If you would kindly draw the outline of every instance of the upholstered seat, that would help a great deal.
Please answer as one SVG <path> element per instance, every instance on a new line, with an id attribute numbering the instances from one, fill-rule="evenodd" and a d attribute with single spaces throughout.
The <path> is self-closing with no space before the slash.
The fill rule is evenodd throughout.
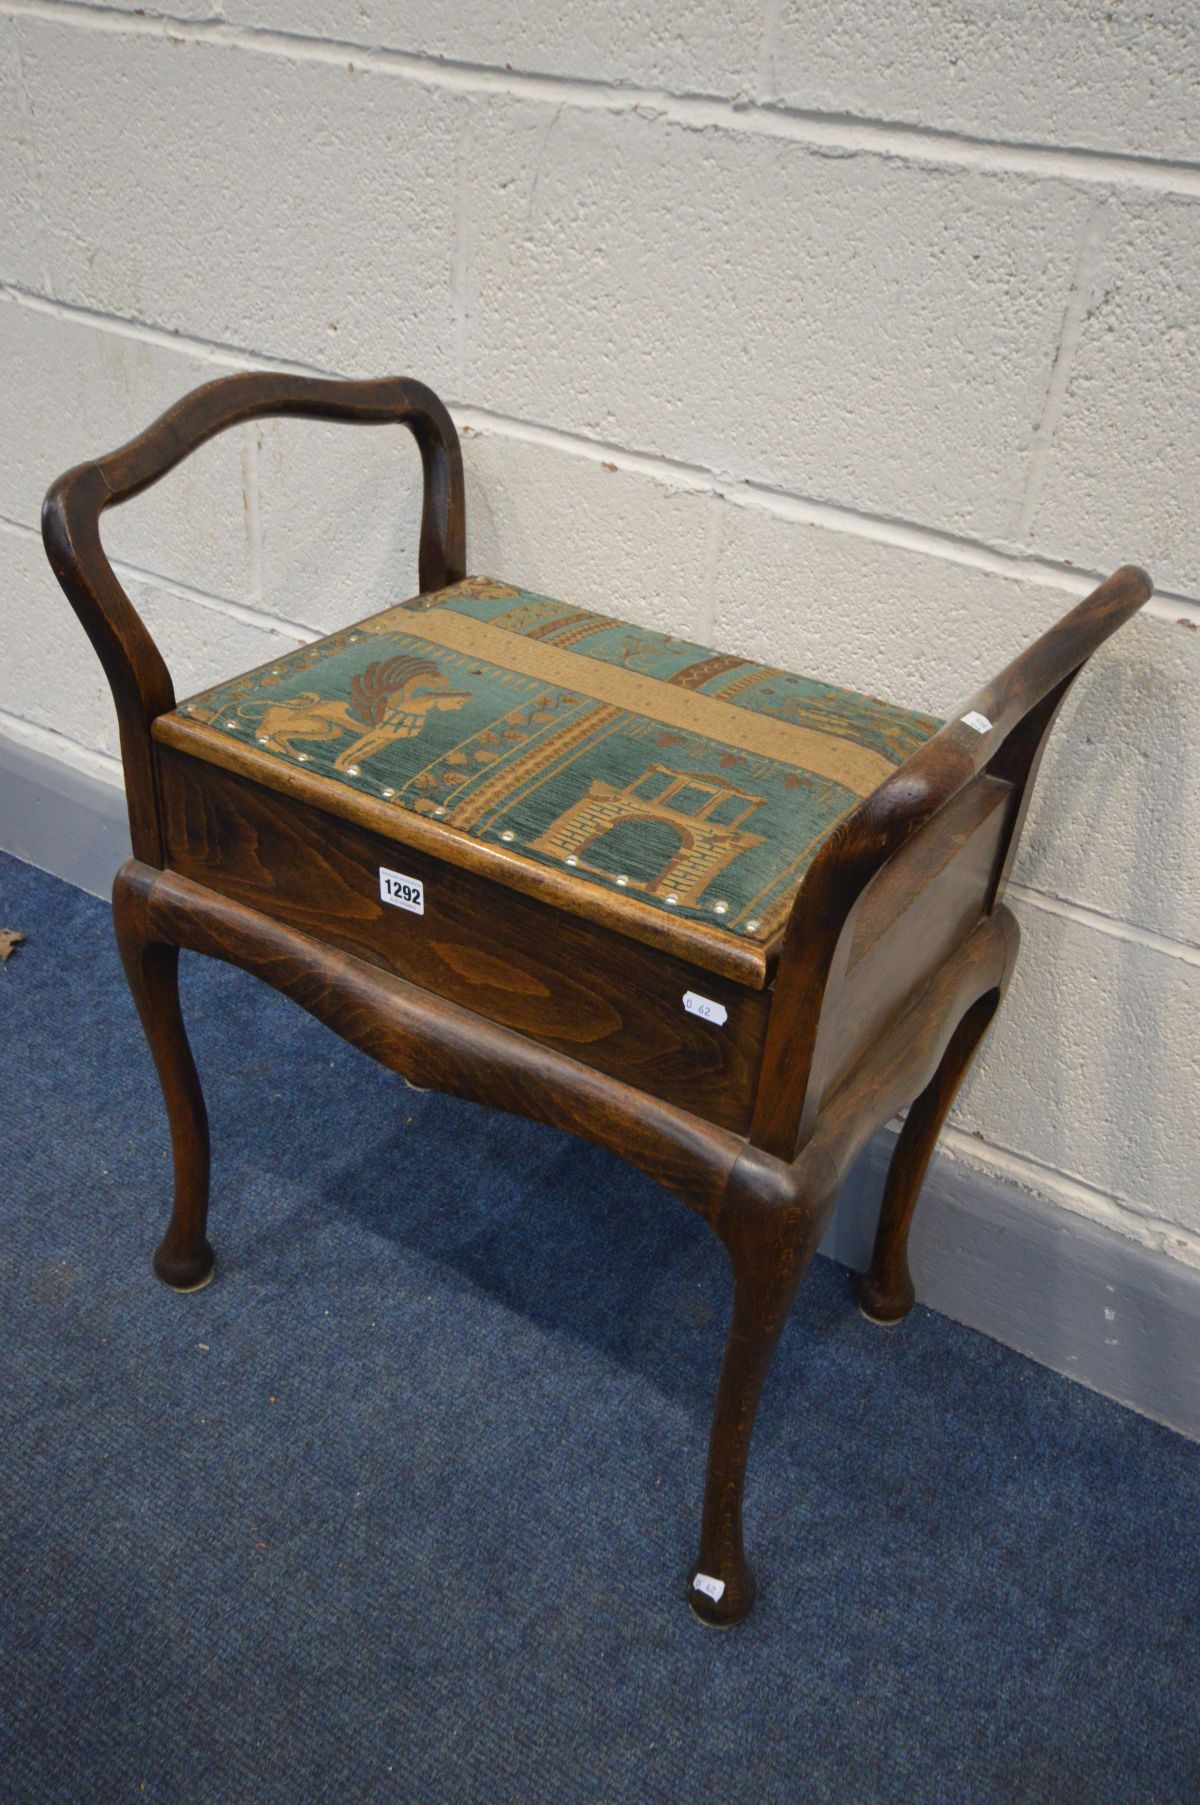
<path id="1" fill-rule="evenodd" d="M 530 888 L 531 863 L 570 881 L 576 913 L 594 915 L 620 897 L 622 923 L 636 938 L 653 910 L 660 942 L 665 915 L 764 946 L 781 932 L 793 899 L 818 848 L 852 808 L 937 730 L 941 722 L 862 694 L 755 663 L 486 578 L 472 578 L 384 612 L 193 699 L 156 725 L 157 736 L 276 787 L 289 772 L 305 774 L 308 797 L 353 820 L 369 798 L 371 818 L 402 842 L 433 825 L 440 857 L 477 868 L 480 846 L 502 854 L 487 870 L 517 888 Z"/>

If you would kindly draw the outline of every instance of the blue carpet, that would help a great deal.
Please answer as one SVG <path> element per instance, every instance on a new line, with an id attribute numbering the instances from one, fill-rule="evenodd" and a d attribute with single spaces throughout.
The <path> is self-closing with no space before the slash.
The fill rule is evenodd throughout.
<path id="1" fill-rule="evenodd" d="M 407 1088 L 242 973 L 188 960 L 184 998 L 213 1116 L 215 1284 L 181 1299 L 154 1282 L 147 1261 L 164 1221 L 169 1177 L 162 1106 L 100 903 L 15 861 L 0 859 L 0 922 L 29 936 L 0 974 L 3 1043 L 0 1469 L 0 1799 L 16 1801 L 317 1805 L 321 1801 L 686 1802 L 1062 1801 L 1140 1805 L 1200 1798 L 1195 1686 L 1200 1675 L 1200 1449 L 921 1308 L 892 1335 L 859 1319 L 842 1269 L 819 1260 L 801 1292 L 764 1400 L 747 1493 L 748 1540 L 761 1585 L 755 1614 L 727 1635 L 697 1625 L 681 1596 L 696 1537 L 707 1419 L 728 1300 L 724 1255 L 705 1227 L 645 1177 L 553 1131 Z"/>

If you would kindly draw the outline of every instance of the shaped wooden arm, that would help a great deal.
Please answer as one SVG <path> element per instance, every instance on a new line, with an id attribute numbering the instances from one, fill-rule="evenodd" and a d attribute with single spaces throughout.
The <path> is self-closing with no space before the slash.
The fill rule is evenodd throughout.
<path id="1" fill-rule="evenodd" d="M 847 816 L 814 860 L 792 908 L 781 948 L 751 1141 L 788 1160 L 803 1141 L 819 1107 L 822 1074 L 813 1068 L 823 1007 L 834 991 L 849 949 L 857 908 L 870 884 L 897 853 L 972 782 L 987 773 L 1009 782 L 1014 792 L 1000 864 L 980 911 L 991 909 L 1012 861 L 1045 740 L 1061 703 L 1078 672 L 1101 644 L 1148 601 L 1153 585 L 1146 571 L 1129 565 L 1119 569 L 967 701 L 943 727 Z"/>
<path id="2" fill-rule="evenodd" d="M 171 675 L 149 632 L 114 573 L 100 540 L 99 519 L 104 510 L 144 491 L 215 434 L 261 416 L 294 415 L 364 424 L 405 424 L 417 441 L 425 475 L 419 549 L 419 583 L 422 593 L 443 587 L 465 576 L 465 513 L 461 455 L 455 427 L 439 398 L 419 381 L 392 377 L 371 381 L 323 380 L 268 373 L 247 373 L 216 380 L 187 394 L 140 435 L 109 454 L 69 470 L 51 485 L 42 510 L 43 538 L 50 564 L 89 636 L 106 672 L 117 710 L 135 856 L 157 867 L 162 861 L 150 737 L 153 719 L 175 706 Z"/>

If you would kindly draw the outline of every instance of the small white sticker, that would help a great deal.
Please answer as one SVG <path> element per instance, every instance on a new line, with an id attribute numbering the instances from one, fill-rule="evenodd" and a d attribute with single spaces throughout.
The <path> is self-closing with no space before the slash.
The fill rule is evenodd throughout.
<path id="1" fill-rule="evenodd" d="M 702 1592 L 715 1601 L 719 1601 L 725 1590 L 725 1581 L 702 1573 L 697 1573 L 692 1580 L 693 1588 Z"/>
<path id="2" fill-rule="evenodd" d="M 986 716 L 979 712 L 973 710 L 961 717 L 962 723 L 970 727 L 979 734 L 984 734 L 991 730 L 993 724 Z"/>
<path id="3" fill-rule="evenodd" d="M 683 1004 L 686 1011 L 723 1026 L 727 1020 L 727 1010 L 723 1005 L 696 993 L 689 991 L 684 994 Z"/>
<path id="4" fill-rule="evenodd" d="M 422 881 L 380 867 L 380 896 L 383 901 L 411 912 L 424 915 L 424 893 Z"/>

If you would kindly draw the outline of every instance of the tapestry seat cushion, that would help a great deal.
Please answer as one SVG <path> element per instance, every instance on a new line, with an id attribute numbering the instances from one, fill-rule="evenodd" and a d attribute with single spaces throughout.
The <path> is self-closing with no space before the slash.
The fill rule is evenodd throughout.
<path id="1" fill-rule="evenodd" d="M 487 578 L 470 578 L 440 592 L 401 604 L 192 699 L 178 713 L 253 750 L 382 800 L 395 811 L 398 840 L 408 811 L 609 892 L 624 892 L 654 907 L 763 944 L 775 936 L 818 849 L 849 811 L 938 729 L 942 722 L 863 694 L 763 665 Z"/>

